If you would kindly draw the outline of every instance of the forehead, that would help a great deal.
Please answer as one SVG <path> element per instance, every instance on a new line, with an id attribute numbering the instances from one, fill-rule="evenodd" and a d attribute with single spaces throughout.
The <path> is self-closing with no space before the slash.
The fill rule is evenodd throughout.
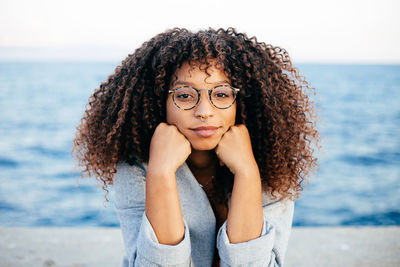
<path id="1" fill-rule="evenodd" d="M 201 65 L 197 62 L 192 62 L 190 66 L 188 62 L 184 62 L 181 67 L 178 68 L 175 73 L 172 77 L 171 81 L 171 85 L 182 84 L 191 84 L 195 85 L 220 83 L 230 83 L 230 80 L 224 72 L 223 67 L 218 67 L 211 61 L 212 64 L 209 66 L 206 74 L 206 65 Z"/>

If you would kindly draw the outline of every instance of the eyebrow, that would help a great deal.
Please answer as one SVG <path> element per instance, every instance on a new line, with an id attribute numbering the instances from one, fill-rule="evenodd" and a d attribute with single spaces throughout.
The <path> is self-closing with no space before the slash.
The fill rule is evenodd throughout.
<path id="1" fill-rule="evenodd" d="M 193 83 L 189 82 L 181 81 L 179 80 L 174 82 L 174 86 L 179 85 L 193 85 Z M 226 83 L 230 84 L 227 80 L 223 80 L 221 81 L 213 82 L 210 84 L 219 84 Z"/>

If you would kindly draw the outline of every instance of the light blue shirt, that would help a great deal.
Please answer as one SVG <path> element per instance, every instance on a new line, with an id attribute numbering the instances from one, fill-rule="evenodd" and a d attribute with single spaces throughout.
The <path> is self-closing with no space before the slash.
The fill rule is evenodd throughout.
<path id="1" fill-rule="evenodd" d="M 176 172 L 176 181 L 185 229 L 183 241 L 175 245 L 160 244 L 150 223 L 145 213 L 145 190 L 147 163 L 137 162 L 132 166 L 125 162 L 119 162 L 117 166 L 117 172 L 114 177 L 114 183 L 112 189 L 114 196 L 115 208 L 119 219 L 126 252 L 122 263 L 122 267 L 145 266 L 182 266 L 211 267 L 215 249 L 215 238 L 220 260 L 220 266 L 283 266 L 285 254 L 291 231 L 294 208 L 294 202 L 290 200 L 279 201 L 273 200 L 264 191 L 262 196 L 264 221 L 261 236 L 246 242 L 230 244 L 227 234 L 225 221 L 216 234 L 216 219 L 210 203 L 204 191 L 185 162 Z M 229 206 L 230 195 L 227 202 Z"/>

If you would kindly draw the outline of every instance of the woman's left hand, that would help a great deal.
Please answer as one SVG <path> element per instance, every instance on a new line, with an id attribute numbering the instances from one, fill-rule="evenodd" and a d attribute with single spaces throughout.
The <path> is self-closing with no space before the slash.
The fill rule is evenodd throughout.
<path id="1" fill-rule="evenodd" d="M 246 173 L 255 169 L 252 168 L 258 168 L 256 161 L 254 157 L 252 149 L 250 136 L 247 127 L 243 124 L 231 126 L 229 130 L 225 132 L 215 149 L 216 154 L 218 157 L 221 163 L 226 165 L 234 175 L 240 172 Z"/>

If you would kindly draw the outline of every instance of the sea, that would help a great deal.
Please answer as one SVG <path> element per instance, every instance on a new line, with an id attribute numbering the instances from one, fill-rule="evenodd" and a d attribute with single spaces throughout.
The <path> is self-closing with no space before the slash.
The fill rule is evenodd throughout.
<path id="1" fill-rule="evenodd" d="M 95 178 L 81 178 L 71 155 L 72 140 L 89 98 L 95 89 L 113 73 L 119 62 L 0 62 L 0 226 L 44 226 L 48 227 L 63 226 L 79 227 L 86 226 L 100 226 L 119 227 L 119 222 L 114 207 L 112 191 L 108 196 L 109 202 L 105 201 L 105 192 Z M 315 155 L 318 159 L 319 167 L 309 178 L 295 204 L 293 226 L 331 226 L 400 225 L 400 65 L 314 64 L 297 64 L 300 75 L 304 76 L 314 90 L 308 91 L 318 115 L 317 126 L 321 136 L 320 149 L 315 148 Z"/>

